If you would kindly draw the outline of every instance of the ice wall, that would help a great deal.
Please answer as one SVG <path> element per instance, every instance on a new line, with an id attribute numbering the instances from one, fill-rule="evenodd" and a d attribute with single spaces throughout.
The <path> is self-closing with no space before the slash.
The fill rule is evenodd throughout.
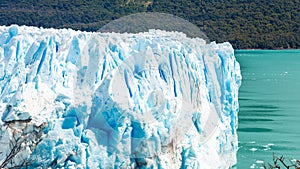
<path id="1" fill-rule="evenodd" d="M 4 162 L 6 157 L 11 151 L 10 144 L 14 142 L 14 135 L 25 139 L 19 151 L 7 167 L 20 164 L 25 161 L 31 161 L 27 165 L 32 168 L 147 168 L 228 168 L 236 163 L 237 141 L 237 133 L 238 91 L 241 81 L 240 68 L 234 56 L 234 50 L 229 43 L 218 44 L 214 43 L 207 44 L 201 39 L 196 38 L 192 39 L 186 37 L 183 33 L 154 30 L 138 34 L 92 33 L 64 29 L 58 30 L 21 26 L 0 26 L 0 125 L 0 164 Z M 28 133 L 33 133 L 29 138 Z"/>

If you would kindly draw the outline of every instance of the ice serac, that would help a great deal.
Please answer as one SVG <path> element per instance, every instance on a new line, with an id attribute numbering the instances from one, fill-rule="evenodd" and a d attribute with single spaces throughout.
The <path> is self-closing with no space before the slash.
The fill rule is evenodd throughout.
<path id="1" fill-rule="evenodd" d="M 234 50 L 229 43 L 218 44 L 214 43 L 206 44 L 204 40 L 198 38 L 190 39 L 182 33 L 157 30 L 136 34 L 98 33 L 83 32 L 66 29 L 57 30 L 13 25 L 9 27 L 0 26 L 0 126 L 0 165 L 11 151 L 11 146 L 6 146 L 16 141 L 15 137 L 26 137 L 19 151 L 7 167 L 21 164 L 24 160 L 31 162 L 25 164 L 30 168 L 161 168 L 167 169 L 182 168 L 228 168 L 236 163 L 237 135 L 238 89 L 241 83 L 241 78 L 239 65 L 234 56 Z"/>

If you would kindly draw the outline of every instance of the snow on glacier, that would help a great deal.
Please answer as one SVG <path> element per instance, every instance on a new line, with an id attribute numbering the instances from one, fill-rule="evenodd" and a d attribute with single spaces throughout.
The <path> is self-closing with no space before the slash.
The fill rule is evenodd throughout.
<path id="1" fill-rule="evenodd" d="M 204 40 L 197 38 L 187 38 L 184 33 L 155 30 L 138 34 L 96 33 L 75 31 L 68 29 L 47 29 L 14 25 L 0 27 L 0 103 L 1 115 L 0 148 L 0 164 L 11 149 L 8 145 L 12 138 L 12 129 L 25 122 L 32 126 L 30 132 L 42 131 L 41 140 L 34 149 L 24 148 L 14 162 L 18 164 L 24 159 L 31 161 L 29 167 L 36 168 L 169 168 L 228 168 L 236 163 L 237 137 L 238 89 L 241 83 L 241 78 L 239 65 L 234 56 L 234 50 L 229 43 L 217 44 L 213 42 L 207 45 Z M 11 128 L 6 128 L 9 123 Z"/>

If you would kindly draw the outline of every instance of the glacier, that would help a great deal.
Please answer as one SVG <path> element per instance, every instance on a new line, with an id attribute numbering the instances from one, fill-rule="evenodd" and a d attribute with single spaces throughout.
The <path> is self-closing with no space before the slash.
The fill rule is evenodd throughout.
<path id="1" fill-rule="evenodd" d="M 67 29 L 49 29 L 14 25 L 10 26 L 0 26 L 0 118 L 0 165 L 7 167 L 25 165 L 29 168 L 154 168 L 162 169 L 187 168 L 229 168 L 236 164 L 236 155 L 238 147 L 237 133 L 238 91 L 242 79 L 239 64 L 235 59 L 233 47 L 228 43 L 217 44 L 213 42 L 208 44 L 201 38 L 188 38 L 184 33 L 155 30 L 136 34 L 124 33 L 112 33 L 84 32 Z M 8 164 L 6 158 L 12 151 L 12 147 L 20 143 L 19 148 Z"/>

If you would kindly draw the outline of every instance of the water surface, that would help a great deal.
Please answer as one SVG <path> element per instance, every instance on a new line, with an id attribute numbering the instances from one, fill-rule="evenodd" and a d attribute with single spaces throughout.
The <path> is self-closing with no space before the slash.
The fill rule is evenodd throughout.
<path id="1" fill-rule="evenodd" d="M 238 50 L 234 52 L 240 64 L 243 78 L 242 85 L 239 92 L 239 100 L 240 106 L 238 135 L 239 141 L 238 162 L 237 169 L 258 168 L 262 166 L 262 161 L 272 162 L 272 156 L 273 152 L 279 156 L 283 155 L 288 158 L 295 158 L 300 159 L 300 50 Z"/>

